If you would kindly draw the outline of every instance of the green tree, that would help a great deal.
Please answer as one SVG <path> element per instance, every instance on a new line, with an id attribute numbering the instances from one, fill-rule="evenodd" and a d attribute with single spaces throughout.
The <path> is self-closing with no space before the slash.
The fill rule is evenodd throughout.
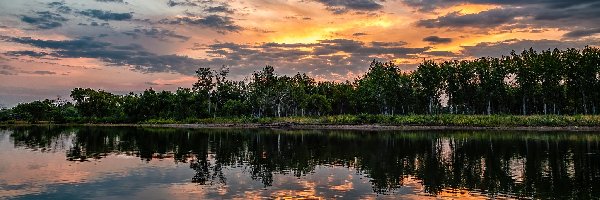
<path id="1" fill-rule="evenodd" d="M 438 64 L 432 61 L 425 61 L 424 63 L 420 64 L 415 72 L 413 77 L 415 81 L 418 86 L 421 93 L 426 100 L 427 104 L 427 113 L 432 114 L 434 113 L 434 107 L 438 107 L 439 103 L 440 94 L 443 87 L 443 77 L 442 71 Z"/>
<path id="2" fill-rule="evenodd" d="M 48 121 L 52 120 L 52 114 L 54 109 L 53 101 L 48 99 L 41 101 L 35 101 L 28 103 L 22 103 L 17 105 L 13 110 L 14 114 L 17 119 L 26 120 L 32 122 L 36 122 L 44 120 L 44 121 Z"/>
<path id="3" fill-rule="evenodd" d="M 88 88 L 85 89 L 81 88 L 76 88 L 71 91 L 71 96 L 75 102 L 75 106 L 81 115 L 85 117 L 118 117 L 120 114 L 120 104 L 118 96 L 110 93 L 103 90 L 95 90 Z"/>

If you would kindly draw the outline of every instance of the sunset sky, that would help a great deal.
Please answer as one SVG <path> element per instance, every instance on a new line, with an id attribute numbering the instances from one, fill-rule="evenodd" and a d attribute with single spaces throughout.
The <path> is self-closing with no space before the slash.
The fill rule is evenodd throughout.
<path id="1" fill-rule="evenodd" d="M 194 81 L 194 70 L 200 67 L 218 68 L 223 65 L 230 67 L 231 79 L 241 80 L 268 64 L 274 66 L 278 74 L 287 75 L 306 73 L 318 80 L 352 80 L 366 71 L 371 60 L 392 61 L 406 70 L 413 70 L 422 59 L 444 60 L 507 55 L 512 50 L 521 51 L 525 48 L 545 49 L 552 48 L 581 48 L 587 45 L 600 46 L 600 1 L 596 0 L 328 0 L 253 0 L 247 1 L 184 0 L 0 0 L 0 106 L 12 107 L 16 103 L 60 96 L 67 98 L 73 87 L 89 87 L 121 94 L 130 91 L 138 92 L 151 87 L 158 90 L 173 90 L 179 87 L 190 87 Z"/>

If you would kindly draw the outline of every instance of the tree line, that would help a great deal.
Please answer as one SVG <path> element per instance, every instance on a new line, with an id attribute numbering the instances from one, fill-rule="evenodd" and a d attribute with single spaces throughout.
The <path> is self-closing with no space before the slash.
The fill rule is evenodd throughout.
<path id="1" fill-rule="evenodd" d="M 118 122 L 138 122 L 150 119 L 166 119 L 181 120 L 193 118 L 228 117 L 258 117 L 315 116 L 353 114 L 407 115 L 414 114 L 472 114 L 553 115 L 598 114 L 600 103 L 600 48 L 588 46 L 582 49 L 546 50 L 539 52 L 529 49 L 518 53 L 514 51 L 508 56 L 437 62 L 429 60 L 422 62 L 415 71 L 404 71 L 392 62 L 373 61 L 366 73 L 352 81 L 339 82 L 327 81 L 318 82 L 306 74 L 298 74 L 291 76 L 276 74 L 272 65 L 251 74 L 245 81 L 228 80 L 229 69 L 224 67 L 219 70 L 200 68 L 196 71 L 197 82 L 190 88 L 180 88 L 175 91 L 156 91 L 151 88 L 141 93 L 130 93 L 126 95 L 116 95 L 106 91 L 87 88 L 76 88 L 71 91 L 72 102 L 59 103 L 53 99 L 20 104 L 11 109 L 0 111 L 0 120 L 61 121 L 77 118 L 91 119 L 108 118 Z"/>

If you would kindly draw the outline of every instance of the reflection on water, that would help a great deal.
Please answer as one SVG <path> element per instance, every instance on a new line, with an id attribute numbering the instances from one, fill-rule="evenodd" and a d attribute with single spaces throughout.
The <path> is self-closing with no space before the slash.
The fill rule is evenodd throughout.
<path id="1" fill-rule="evenodd" d="M 298 197 L 333 198 L 407 198 L 412 199 L 450 197 L 500 198 L 568 198 L 589 199 L 600 198 L 600 134 L 590 133 L 477 132 L 392 132 L 306 131 L 215 129 L 205 130 L 119 127 L 14 127 L 0 130 L 0 198 L 51 199 L 78 198 L 146 198 L 153 199 L 176 198 L 251 198 Z"/>

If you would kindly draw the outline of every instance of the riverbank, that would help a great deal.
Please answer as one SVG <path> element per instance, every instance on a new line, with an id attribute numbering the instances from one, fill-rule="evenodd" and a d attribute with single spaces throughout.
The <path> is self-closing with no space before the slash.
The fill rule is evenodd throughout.
<path id="1" fill-rule="evenodd" d="M 579 126 L 573 126 L 553 127 L 547 126 L 527 127 L 523 126 L 507 127 L 486 127 L 464 126 L 425 126 L 405 125 L 401 126 L 397 125 L 381 125 L 377 124 L 363 125 L 343 125 L 321 124 L 302 124 L 280 123 L 275 123 L 273 124 L 98 124 L 98 126 L 128 126 L 149 127 L 172 128 L 189 128 L 193 129 L 204 128 L 210 129 L 229 128 L 247 128 L 245 129 L 256 128 L 285 129 L 294 130 L 348 130 L 371 131 L 443 131 L 452 130 L 457 131 L 461 130 L 478 131 L 490 131 L 494 130 L 499 131 L 541 131 L 545 132 L 562 131 L 600 132 L 600 126 L 587 126 L 583 127 Z"/>
<path id="2" fill-rule="evenodd" d="M 114 126 L 172 127 L 179 128 L 264 128 L 287 129 L 329 129 L 352 130 L 511 130 L 534 131 L 600 131 L 600 115 L 534 115 L 526 116 L 504 115 L 398 115 L 394 116 L 386 115 L 343 115 L 308 117 L 282 117 L 276 118 L 265 117 L 261 118 L 245 117 L 222 117 L 199 119 L 187 119 L 178 121 L 170 119 L 156 119 L 135 123 L 129 123 L 117 121 L 105 121 L 101 119 L 78 119 L 62 124 L 69 125 Z M 0 125 L 32 125 L 31 123 L 20 121 L 0 123 Z M 51 122 L 37 122 L 36 124 L 55 124 Z"/>
<path id="3" fill-rule="evenodd" d="M 378 124 L 360 125 L 344 125 L 322 124 L 303 124 L 283 123 L 261 124 L 230 124 L 221 123 L 217 124 L 11 124 L 0 124 L 0 126 L 84 126 L 107 127 L 131 127 L 154 128 L 173 128 L 196 129 L 225 129 L 229 128 L 242 129 L 272 129 L 295 130 L 344 130 L 367 131 L 526 131 L 549 132 L 600 132 L 600 126 L 563 126 L 559 127 L 545 126 L 497 126 L 493 127 L 471 126 L 428 126 L 406 125 L 382 125 Z"/>

